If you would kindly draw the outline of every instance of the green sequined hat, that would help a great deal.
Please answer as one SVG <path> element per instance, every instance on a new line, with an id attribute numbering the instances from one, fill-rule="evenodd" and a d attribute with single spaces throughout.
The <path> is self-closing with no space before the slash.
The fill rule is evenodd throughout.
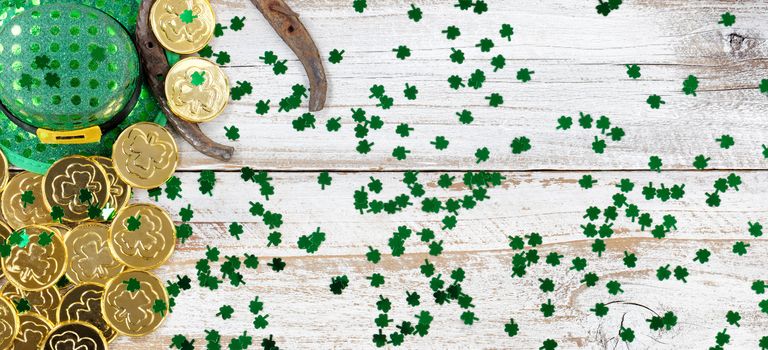
<path id="1" fill-rule="evenodd" d="M 113 143 L 121 131 L 129 125 L 143 121 L 165 122 L 164 116 L 142 78 L 142 69 L 133 38 L 140 0 L 0 0 L 0 147 L 14 165 L 36 173 L 44 173 L 53 162 L 70 155 L 95 155 L 110 156 Z"/>

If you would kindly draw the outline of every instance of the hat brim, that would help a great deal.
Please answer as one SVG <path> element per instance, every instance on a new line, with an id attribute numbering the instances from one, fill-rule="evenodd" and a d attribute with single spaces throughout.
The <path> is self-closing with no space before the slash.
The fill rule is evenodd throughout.
<path id="1" fill-rule="evenodd" d="M 62 158 L 73 155 L 83 155 L 88 156 L 97 155 L 111 157 L 112 146 L 118 135 L 126 128 L 134 123 L 150 121 L 165 125 L 165 117 L 147 85 L 144 81 L 139 98 L 131 112 L 119 126 L 102 135 L 101 141 L 97 143 L 66 145 L 42 144 L 37 136 L 22 129 L 5 116 L 0 113 L 0 148 L 14 166 L 36 173 L 43 174 L 56 161 Z M 108 14 L 120 22 L 129 32 L 133 37 L 140 1 L 138 0 L 117 1 L 109 0 L 42 0 L 38 1 L 28 0 L 18 7 L 11 7 L 0 9 L 0 28 L 3 23 L 17 14 L 39 5 L 62 3 L 60 4 L 73 3 L 94 7 Z"/>

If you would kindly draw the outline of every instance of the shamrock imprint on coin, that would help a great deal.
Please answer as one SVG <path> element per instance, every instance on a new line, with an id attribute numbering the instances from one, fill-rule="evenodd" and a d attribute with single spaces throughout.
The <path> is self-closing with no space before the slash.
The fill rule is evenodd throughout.
<path id="1" fill-rule="evenodd" d="M 93 223 L 85 223 L 73 229 L 65 236 L 64 240 L 69 256 L 68 268 L 66 274 L 67 278 L 73 283 L 78 284 L 85 282 L 90 282 L 105 283 L 110 279 L 122 271 L 124 267 L 112 256 L 107 241 L 109 237 L 109 226 L 103 224 Z"/>
<path id="2" fill-rule="evenodd" d="M 8 225 L 14 229 L 19 229 L 24 226 L 30 224 L 36 224 L 50 222 L 50 211 L 45 208 L 42 191 L 42 185 L 43 177 L 33 173 L 27 172 L 23 172 L 10 179 L 5 189 L 1 195 L 0 209 Z"/>
<path id="3" fill-rule="evenodd" d="M 27 312 L 20 315 L 19 318 L 20 323 L 18 333 L 13 342 L 13 349 L 39 349 L 47 335 L 53 327 L 53 323 L 42 316 L 31 312 Z"/>
<path id="4" fill-rule="evenodd" d="M 205 59 L 197 57 L 191 57 L 180 61 L 171 68 L 166 79 L 165 90 L 171 110 L 181 118 L 194 123 L 206 122 L 214 119 L 222 113 L 228 102 L 230 91 L 227 77 L 217 65 Z"/>
<path id="5" fill-rule="evenodd" d="M 109 246 L 115 258 L 133 269 L 150 269 L 161 265 L 170 257 L 174 250 L 176 241 L 174 224 L 166 211 L 161 208 L 151 204 L 134 204 L 128 206 L 118 213 L 111 225 L 109 237 Z"/>
<path id="6" fill-rule="evenodd" d="M 72 222 L 88 220 L 88 207 L 93 206 L 100 208 L 104 207 L 108 201 L 110 186 L 106 173 L 103 168 L 94 161 L 88 158 L 80 156 L 72 156 L 60 160 L 53 164 L 44 177 L 43 182 L 43 193 L 46 205 L 50 208 L 59 207 L 64 211 L 64 220 Z"/>
<path id="7" fill-rule="evenodd" d="M 107 283 L 102 301 L 102 310 L 108 324 L 122 334 L 133 336 L 145 335 L 155 330 L 163 321 L 167 313 L 165 309 L 158 311 L 156 305 L 168 305 L 168 294 L 161 280 L 152 273 L 145 271 L 128 271 L 120 274 Z M 130 289 L 123 281 L 134 279 L 140 284 L 138 290 Z"/>
<path id="8" fill-rule="evenodd" d="M 107 350 L 107 341 L 99 331 L 93 326 L 83 322 L 75 321 L 71 321 L 57 324 L 47 336 L 44 341 L 42 349 L 47 350 Z"/>
<path id="9" fill-rule="evenodd" d="M 161 45 L 179 54 L 189 54 L 199 51 L 208 44 L 213 36 L 213 31 L 215 24 L 215 15 L 209 3 L 204 0 L 160 0 L 154 3 L 150 13 L 151 28 Z"/>
<path id="10" fill-rule="evenodd" d="M 66 269 L 67 253 L 64 243 L 60 236 L 54 232 L 48 232 L 47 228 L 40 226 L 28 226 L 23 229 L 29 238 L 29 244 L 22 248 L 18 245 L 14 245 L 11 249 L 10 254 L 2 259 L 3 272 L 8 280 L 27 291 L 37 291 L 45 289 L 55 284 L 63 275 Z"/>
<path id="11" fill-rule="evenodd" d="M 113 162 L 115 171 L 122 180 L 133 187 L 144 189 L 159 187 L 169 179 L 175 171 L 178 161 L 178 151 L 176 143 L 171 135 L 165 128 L 153 123 L 137 123 L 125 130 L 118 138 L 113 147 Z"/>
<path id="12" fill-rule="evenodd" d="M 75 321 L 79 321 L 87 323 L 97 328 L 104 336 L 107 341 L 111 342 L 117 335 L 116 331 L 107 324 L 103 316 L 101 307 L 104 290 L 104 286 L 96 283 L 84 283 L 73 288 L 62 298 L 62 302 L 58 309 L 58 322 Z"/>

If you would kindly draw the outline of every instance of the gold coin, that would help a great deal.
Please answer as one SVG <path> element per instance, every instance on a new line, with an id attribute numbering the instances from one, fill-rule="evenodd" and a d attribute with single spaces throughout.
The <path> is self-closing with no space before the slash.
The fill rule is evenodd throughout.
<path id="1" fill-rule="evenodd" d="M 172 112 L 181 118 L 190 122 L 197 123 L 206 122 L 214 119 L 222 113 L 228 102 L 230 91 L 227 76 L 218 66 L 209 60 L 197 57 L 190 57 L 180 61 L 171 68 L 165 79 L 165 90 L 169 106 Z"/>
<path id="2" fill-rule="evenodd" d="M 212 39 L 216 21 L 214 11 L 207 0 L 159 0 L 154 3 L 150 13 L 150 24 L 155 35 L 162 46 L 171 51 L 181 54 L 191 54 L 199 51 L 205 47 Z"/>
<path id="3" fill-rule="evenodd" d="M 15 307 L 11 301 L 4 297 L 0 297 L 0 349 L 8 349 L 13 342 L 18 332 L 20 321 Z"/>
<path id="4" fill-rule="evenodd" d="M 131 196 L 132 191 L 131 186 L 118 177 L 113 165 L 113 161 L 109 158 L 98 156 L 94 156 L 90 158 L 95 161 L 105 170 L 110 186 L 110 194 L 108 202 L 109 207 L 115 210 L 115 212 L 118 211 L 127 204 Z"/>
<path id="5" fill-rule="evenodd" d="M 53 324 L 48 320 L 42 316 L 31 312 L 27 312 L 19 315 L 19 320 L 20 324 L 18 333 L 13 342 L 11 349 L 16 350 L 39 349 L 41 346 L 45 338 L 53 327 Z"/>
<path id="6" fill-rule="evenodd" d="M 150 204 L 134 204 L 126 207 L 118 213 L 111 225 L 108 243 L 113 256 L 124 264 L 133 269 L 146 270 L 158 267 L 168 260 L 175 248 L 175 227 L 168 213 L 160 207 Z"/>
<path id="7" fill-rule="evenodd" d="M 14 229 L 18 229 L 26 225 L 52 222 L 50 212 L 46 207 L 43 198 L 42 183 L 43 177 L 29 172 L 23 172 L 10 179 L 7 186 L 0 196 L 0 209 L 8 225 Z"/>
<path id="8" fill-rule="evenodd" d="M 64 238 L 64 242 L 68 252 L 69 260 L 66 275 L 69 281 L 75 284 L 90 282 L 105 283 L 123 270 L 124 266 L 112 256 L 107 241 L 109 238 L 109 226 L 97 223 L 85 223 L 71 230 Z"/>
<path id="9" fill-rule="evenodd" d="M 43 343 L 42 350 L 107 350 L 107 342 L 103 335 L 93 326 L 83 322 L 75 321 L 71 321 L 57 324 L 49 333 Z"/>
<path id="10" fill-rule="evenodd" d="M 16 302 L 23 298 L 29 302 L 31 309 L 31 311 L 44 317 L 52 322 L 57 322 L 56 311 L 61 302 L 61 295 L 59 290 L 55 285 L 39 291 L 26 291 L 22 290 L 10 283 L 6 283 L 2 289 L 2 296 L 7 298 L 13 302 Z"/>
<path id="11" fill-rule="evenodd" d="M 70 222 L 79 222 L 89 219 L 88 212 L 89 206 L 96 206 L 101 209 L 106 205 L 110 192 L 110 185 L 105 171 L 94 161 L 88 158 L 80 156 L 72 156 L 59 160 L 50 167 L 43 180 L 43 196 L 47 208 L 51 209 L 55 206 L 62 207 L 64 214 L 63 219 Z M 83 195 L 88 196 L 89 200 L 83 200 Z"/>
<path id="12" fill-rule="evenodd" d="M 8 181 L 10 176 L 9 169 L 9 164 L 7 159 L 2 150 L 0 148 L 0 192 L 2 192 L 6 185 Z"/>
<path id="13" fill-rule="evenodd" d="M 22 289 L 30 291 L 37 291 L 45 289 L 55 284 L 65 274 L 67 262 L 67 251 L 62 238 L 54 231 L 41 226 L 28 226 L 23 228 L 30 240 L 24 247 L 13 245 L 8 256 L 2 258 L 2 266 L 4 274 L 9 281 Z M 40 244 L 43 234 L 50 235 L 47 244 Z"/>
<path id="14" fill-rule="evenodd" d="M 102 301 L 102 313 L 109 325 L 120 333 L 131 336 L 138 336 L 145 335 L 155 330 L 163 321 L 167 312 L 155 312 L 153 307 L 158 300 L 168 306 L 168 294 L 161 280 L 153 274 L 147 271 L 134 271 L 124 272 L 110 280 L 105 287 L 105 292 Z M 129 291 L 127 281 L 134 279 L 139 282 L 139 290 Z"/>
<path id="15" fill-rule="evenodd" d="M 171 134 L 164 128 L 159 125 L 152 123 L 143 122 L 134 124 L 123 131 L 117 139 L 113 147 L 113 158 L 114 170 L 123 181 L 135 188 L 148 189 L 161 186 L 172 176 L 176 169 L 178 162 L 178 150 L 177 145 Z"/>
<path id="16" fill-rule="evenodd" d="M 90 283 L 85 283 L 74 288 L 64 295 L 62 302 L 58 309 L 58 322 L 75 321 L 81 321 L 90 324 L 99 330 L 104 336 L 109 343 L 117 336 L 117 332 L 107 324 L 102 314 L 101 304 L 104 291 L 104 286 L 100 284 Z"/>

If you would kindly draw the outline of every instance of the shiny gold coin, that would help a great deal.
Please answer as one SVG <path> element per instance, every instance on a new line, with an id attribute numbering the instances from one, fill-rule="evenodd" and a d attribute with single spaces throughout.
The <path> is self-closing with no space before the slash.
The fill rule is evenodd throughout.
<path id="1" fill-rule="evenodd" d="M 102 301 L 102 312 L 108 324 L 120 333 L 131 336 L 138 336 L 145 335 L 155 330 L 163 321 L 167 312 L 154 312 L 153 307 L 158 300 L 168 306 L 168 294 L 161 280 L 153 274 L 147 271 L 125 271 L 107 283 Z M 136 279 L 140 285 L 139 289 L 135 291 L 128 291 L 128 284 L 122 282 Z"/>
<path id="2" fill-rule="evenodd" d="M 84 223 L 71 230 L 64 238 L 64 242 L 68 252 L 69 260 L 66 275 L 69 281 L 75 284 L 87 282 L 94 282 L 103 284 L 123 270 L 124 266 L 112 256 L 107 241 L 109 238 L 109 226 L 97 223 Z"/>
<path id="3" fill-rule="evenodd" d="M 10 283 L 6 283 L 3 287 L 1 292 L 2 296 L 7 298 L 12 301 L 18 301 L 23 298 L 29 302 L 31 309 L 31 311 L 44 317 L 54 323 L 57 321 L 56 312 L 61 302 L 61 295 L 59 290 L 55 285 L 39 291 L 26 291 L 22 290 Z"/>
<path id="4" fill-rule="evenodd" d="M 43 316 L 30 312 L 26 312 L 18 316 L 20 324 L 18 333 L 13 342 L 11 349 L 16 350 L 25 350 L 40 349 L 45 338 L 53 327 L 53 324 Z"/>
<path id="5" fill-rule="evenodd" d="M 51 209 L 55 206 L 62 207 L 64 214 L 63 220 L 70 222 L 79 222 L 89 219 L 88 212 L 89 206 L 95 206 L 102 208 L 106 205 L 110 192 L 110 185 L 105 170 L 94 161 L 88 158 L 80 156 L 72 156 L 59 160 L 50 167 L 43 180 L 43 196 L 47 208 Z"/>
<path id="6" fill-rule="evenodd" d="M 0 192 L 2 192 L 6 185 L 10 177 L 9 168 L 9 164 L 7 159 L 2 150 L 0 148 Z"/>
<path id="7" fill-rule="evenodd" d="M 15 307 L 11 301 L 4 297 L 0 297 L 0 349 L 6 349 L 10 347 L 18 333 L 20 321 Z"/>
<path id="8" fill-rule="evenodd" d="M 148 189 L 161 186 L 172 176 L 176 169 L 178 162 L 178 150 L 177 145 L 171 134 L 162 126 L 152 123 L 143 122 L 134 124 L 123 131 L 117 139 L 113 147 L 113 158 L 114 170 L 123 181 L 135 188 Z"/>
<path id="9" fill-rule="evenodd" d="M 108 243 L 114 257 L 130 268 L 142 270 L 152 269 L 160 266 L 168 260 L 175 248 L 175 226 L 167 212 L 160 207 L 150 204 L 134 204 L 126 207 L 118 213 L 111 225 Z"/>
<path id="10" fill-rule="evenodd" d="M 46 208 L 43 197 L 42 183 L 43 177 L 29 172 L 23 172 L 10 179 L 5 189 L 0 196 L 0 209 L 8 225 L 15 230 L 27 225 L 45 223 L 51 222 L 50 210 Z"/>
<path id="11" fill-rule="evenodd" d="M 75 321 L 71 321 L 57 324 L 49 333 L 43 343 L 42 350 L 107 350 L 107 342 L 103 335 L 93 326 L 83 322 Z"/>
<path id="12" fill-rule="evenodd" d="M 4 274 L 9 281 L 22 289 L 30 291 L 37 291 L 45 289 L 55 284 L 65 274 L 68 258 L 66 248 L 60 235 L 54 231 L 42 226 L 27 226 L 23 228 L 29 237 L 29 242 L 23 247 L 14 244 L 8 257 L 2 257 L 2 266 Z M 42 238 L 44 233 L 47 238 Z"/>
<path id="13" fill-rule="evenodd" d="M 127 204 L 131 196 L 132 191 L 131 186 L 118 177 L 114 167 L 112 159 L 99 156 L 94 156 L 90 158 L 97 162 L 105 170 L 110 186 L 110 194 L 108 202 L 109 207 L 117 211 L 118 211 Z"/>
<path id="14" fill-rule="evenodd" d="M 212 38 L 216 22 L 214 11 L 207 0 L 159 0 L 154 3 L 150 13 L 150 24 L 155 35 L 162 46 L 171 51 L 181 54 L 189 54 L 197 52 L 204 48 Z"/>
<path id="15" fill-rule="evenodd" d="M 104 336 L 109 343 L 117 336 L 117 332 L 107 324 L 102 314 L 101 304 L 104 291 L 104 286 L 99 284 L 91 283 L 86 283 L 75 287 L 71 290 L 63 297 L 62 302 L 58 310 L 58 322 L 75 321 L 81 321 L 90 324 L 99 330 Z"/>
<path id="16" fill-rule="evenodd" d="M 195 123 L 207 122 L 216 118 L 223 112 L 229 100 L 230 92 L 227 76 L 216 64 L 206 59 L 195 57 L 190 57 L 180 61 L 171 68 L 165 79 L 165 90 L 169 106 L 173 113 L 185 120 Z"/>

